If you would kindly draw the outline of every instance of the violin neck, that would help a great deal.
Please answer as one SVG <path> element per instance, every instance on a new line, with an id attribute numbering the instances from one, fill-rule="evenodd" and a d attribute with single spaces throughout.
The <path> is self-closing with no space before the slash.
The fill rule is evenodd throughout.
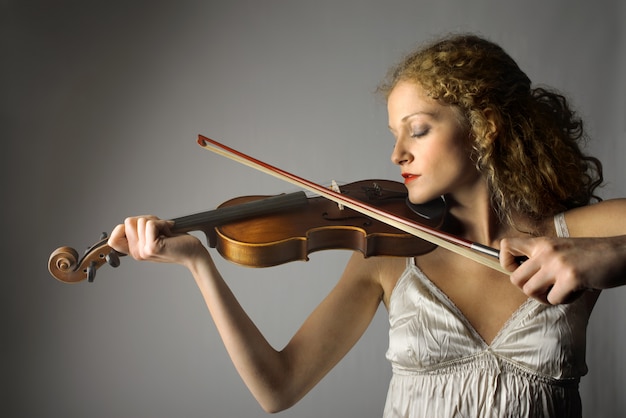
<path id="1" fill-rule="evenodd" d="M 304 191 L 300 191 L 292 193 L 278 195 L 242 203 L 232 206 L 220 207 L 216 209 L 172 219 L 173 223 L 172 232 L 182 232 L 201 231 L 206 235 L 208 243 L 211 247 L 215 247 L 215 227 L 231 222 L 253 217 L 294 209 L 308 204 L 308 200 Z"/>

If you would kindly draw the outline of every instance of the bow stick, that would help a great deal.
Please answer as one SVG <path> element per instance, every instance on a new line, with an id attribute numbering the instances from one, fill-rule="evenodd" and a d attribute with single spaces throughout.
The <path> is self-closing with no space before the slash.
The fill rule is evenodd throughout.
<path id="1" fill-rule="evenodd" d="M 392 214 L 340 193 L 263 162 L 200 134 L 197 141 L 200 146 L 205 149 L 290 183 L 352 209 L 365 215 L 394 227 L 398 229 L 456 253 L 507 275 L 511 274 L 498 263 L 499 253 L 496 249 L 461 238 Z"/>

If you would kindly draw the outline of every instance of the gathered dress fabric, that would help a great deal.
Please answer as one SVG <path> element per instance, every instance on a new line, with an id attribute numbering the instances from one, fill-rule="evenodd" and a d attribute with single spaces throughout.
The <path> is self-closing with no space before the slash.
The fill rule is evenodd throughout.
<path id="1" fill-rule="evenodd" d="M 571 304 L 550 306 L 529 298 L 512 315 L 490 344 L 486 343 L 457 307 L 419 268 L 411 257 L 392 293 L 389 304 L 390 340 L 386 357 L 390 361 L 393 373 L 384 410 L 384 418 L 493 417 L 582 417 L 581 404 L 578 388 L 579 380 L 588 371 L 585 360 L 586 332 L 590 311 L 586 294 Z M 558 236 L 569 237 L 563 214 L 554 217 Z"/>

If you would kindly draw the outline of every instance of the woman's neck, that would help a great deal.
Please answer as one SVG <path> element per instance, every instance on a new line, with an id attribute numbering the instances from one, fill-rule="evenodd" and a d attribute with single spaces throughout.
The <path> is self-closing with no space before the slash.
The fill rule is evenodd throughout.
<path id="1" fill-rule="evenodd" d="M 447 195 L 446 199 L 448 206 L 448 215 L 444 223 L 443 228 L 452 233 L 474 242 L 493 247 L 499 247 L 499 242 L 503 237 L 526 236 L 532 231 L 536 231 L 539 225 L 528 218 L 517 214 L 512 215 L 515 226 L 509 225 L 497 212 L 493 206 L 486 187 L 476 187 L 472 192 L 462 196 L 456 195 Z"/>

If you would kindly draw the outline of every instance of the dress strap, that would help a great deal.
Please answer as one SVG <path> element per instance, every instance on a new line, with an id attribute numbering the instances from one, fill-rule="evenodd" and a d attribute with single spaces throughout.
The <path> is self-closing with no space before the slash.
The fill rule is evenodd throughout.
<path id="1" fill-rule="evenodd" d="M 554 223 L 556 231 L 558 237 L 561 237 L 566 238 L 570 236 L 569 231 L 567 225 L 565 221 L 565 213 L 562 212 L 554 216 Z"/>

